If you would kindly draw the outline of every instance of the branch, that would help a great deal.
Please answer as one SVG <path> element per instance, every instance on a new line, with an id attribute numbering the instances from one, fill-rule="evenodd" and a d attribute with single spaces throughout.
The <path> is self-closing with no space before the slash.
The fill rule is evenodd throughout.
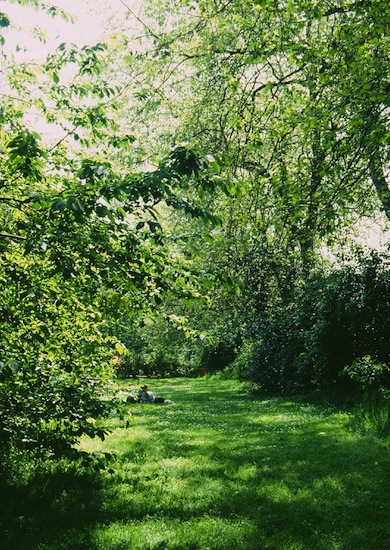
<path id="1" fill-rule="evenodd" d="M 19 97 L 16 97 L 9 94 L 1 93 L 0 92 L 0 97 L 6 98 L 22 102 L 22 103 L 26 103 L 27 105 L 31 106 L 31 101 L 29 100 L 25 100 Z"/>
<path id="2" fill-rule="evenodd" d="M 133 10 L 123 1 L 125 0 L 120 0 L 121 3 L 133 16 L 154 38 L 158 40 L 159 38 L 159 36 L 155 34 L 152 30 L 145 22 L 141 20 L 139 16 L 137 16 Z"/>
<path id="3" fill-rule="evenodd" d="M 61 143 L 66 140 L 69 136 L 73 135 L 76 130 L 80 125 L 81 124 L 76 124 L 72 129 L 67 131 L 65 135 L 61 138 L 49 149 L 48 150 L 49 153 L 53 152 L 56 148 L 58 148 Z"/>
<path id="4" fill-rule="evenodd" d="M 8 238 L 14 240 L 21 241 L 25 241 L 26 239 L 26 238 L 21 236 L 4 233 L 0 233 L 0 237 Z"/>

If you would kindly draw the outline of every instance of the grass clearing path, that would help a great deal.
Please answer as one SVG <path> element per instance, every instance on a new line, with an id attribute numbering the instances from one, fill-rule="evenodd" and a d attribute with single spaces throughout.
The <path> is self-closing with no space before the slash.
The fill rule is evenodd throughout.
<path id="1" fill-rule="evenodd" d="M 38 530 L 31 517 L 29 540 L 27 530 L 20 540 L 21 548 L 41 550 L 161 550 L 264 550 L 385 550 L 390 548 L 390 455 L 388 442 L 371 437 L 362 437 L 350 431 L 348 415 L 333 408 L 284 399 L 261 399 L 249 395 L 240 383 L 210 378 L 149 380 L 150 390 L 174 401 L 172 405 L 128 405 L 134 421 L 128 426 L 114 415 L 108 424 L 113 431 L 105 441 L 83 440 L 82 449 L 116 453 L 111 472 L 103 471 L 96 478 L 62 479 L 60 488 L 54 488 L 46 515 L 54 528 L 42 523 Z"/>

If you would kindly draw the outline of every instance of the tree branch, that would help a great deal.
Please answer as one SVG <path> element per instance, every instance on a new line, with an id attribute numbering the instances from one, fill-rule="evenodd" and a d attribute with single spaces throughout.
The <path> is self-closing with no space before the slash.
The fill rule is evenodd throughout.
<path id="1" fill-rule="evenodd" d="M 25 241 L 26 239 L 26 238 L 21 236 L 9 234 L 7 233 L 0 233 L 0 237 L 8 238 L 14 240 L 21 241 Z"/>

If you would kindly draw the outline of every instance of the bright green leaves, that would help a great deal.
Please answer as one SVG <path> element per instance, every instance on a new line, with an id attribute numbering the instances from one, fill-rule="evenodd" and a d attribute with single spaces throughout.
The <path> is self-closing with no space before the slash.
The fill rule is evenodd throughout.
<path id="1" fill-rule="evenodd" d="M 388 112 L 380 108 L 386 104 L 388 45 L 383 38 L 387 31 L 382 13 L 388 13 L 387 2 L 380 2 L 374 6 L 344 1 L 334 7 L 320 0 L 314 2 L 285 0 L 277 9 L 274 2 L 230 2 L 223 6 L 204 1 L 198 2 L 203 16 L 202 23 L 191 36 L 196 38 L 182 46 L 183 56 L 190 51 L 198 81 L 193 84 L 196 90 L 192 112 L 193 130 L 200 142 L 210 143 L 234 174 L 259 184 L 254 192 L 268 212 L 274 207 L 275 230 L 288 229 L 291 239 L 306 232 L 333 232 L 338 223 L 347 222 L 346 214 L 349 208 L 363 212 L 361 197 L 369 191 L 368 165 L 372 156 L 368 145 L 375 140 L 379 158 L 386 159 L 384 129 L 388 127 Z M 370 108 L 381 110 L 381 117 L 367 117 Z M 235 195 L 236 186 L 226 185 L 225 192 Z M 260 173 L 260 166 L 267 167 L 268 176 Z M 378 195 L 386 212 L 388 202 Z"/>
<path id="2" fill-rule="evenodd" d="M 365 390 L 375 388 L 382 388 L 387 386 L 386 380 L 389 376 L 390 370 L 390 366 L 386 364 L 382 363 L 367 355 L 354 361 L 342 370 L 343 374 L 348 376 L 355 382 Z"/>
<path id="3" fill-rule="evenodd" d="M 112 139 L 112 131 L 117 132 L 118 124 L 113 120 L 112 113 L 115 109 L 106 104 L 121 93 L 122 87 L 109 81 L 104 80 L 101 75 L 107 64 L 106 45 L 101 43 L 80 48 L 73 44 L 68 45 L 63 43 L 58 46 L 55 52 L 48 55 L 43 66 L 46 76 L 49 80 L 40 85 L 40 96 L 34 95 L 34 103 L 40 107 L 40 111 L 49 123 L 55 122 L 64 129 L 64 133 L 71 136 L 82 145 L 90 147 L 92 143 L 91 137 L 95 139 L 101 139 L 107 142 Z"/>
<path id="4" fill-rule="evenodd" d="M 107 49 L 107 45 L 100 43 L 93 46 L 86 46 L 81 49 L 79 65 L 80 67 L 80 74 L 85 75 L 93 75 L 100 74 L 102 69 L 102 60 L 99 54 L 100 54 Z"/>
<path id="5" fill-rule="evenodd" d="M 221 187 L 220 167 L 214 158 L 195 146 L 180 146 L 161 154 L 149 146 L 138 152 L 144 126 L 137 128 L 139 110 L 129 108 L 123 95 L 126 85 L 113 80 L 113 73 L 107 70 L 110 54 L 103 43 L 80 48 L 62 43 L 37 72 L 28 66 L 6 65 L 4 75 L 11 93 L 2 106 L 0 219 L 5 240 L 0 263 L 0 321 L 2 325 L 0 348 L 1 407 L 5 414 L 0 423 L 0 435 L 15 441 L 58 450 L 69 448 L 81 434 L 104 436 L 89 420 L 106 411 L 107 405 L 99 399 L 98 382 L 115 349 L 117 325 L 130 323 L 144 311 L 153 316 L 167 296 L 184 297 L 188 303 L 201 298 L 202 278 L 181 247 L 186 236 L 172 234 L 171 212 L 184 212 L 197 221 L 215 225 L 220 222 L 206 203 Z M 142 170 L 150 158 L 163 158 L 154 169 Z M 34 124 L 49 141 L 45 147 L 38 134 L 29 129 Z M 181 331 L 187 339 L 193 335 L 191 327 L 181 324 Z M 126 118 L 118 115 L 121 100 L 126 107 Z M 153 108 L 148 105 L 145 111 L 150 119 Z"/>
<path id="6" fill-rule="evenodd" d="M 90 182 L 103 178 L 108 175 L 108 167 L 102 164 L 96 164 L 95 162 L 88 160 L 83 160 L 81 169 L 78 173 L 78 177 L 83 180 Z"/>
<path id="7" fill-rule="evenodd" d="M 101 54 L 108 49 L 107 48 L 106 44 L 98 43 L 92 46 L 84 46 L 80 49 L 74 44 L 68 46 L 64 43 L 61 43 L 53 54 L 48 54 L 46 62 L 46 68 L 50 70 L 54 69 L 58 70 L 70 63 L 75 64 L 78 68 L 80 75 L 96 75 L 100 74 L 105 64 L 105 61 Z"/>
<path id="8" fill-rule="evenodd" d="M 137 139 L 135 135 L 131 134 L 124 134 L 122 135 L 115 135 L 110 137 L 109 140 L 109 144 L 116 148 L 120 149 L 129 150 L 131 149 L 131 147 Z"/>
<path id="9" fill-rule="evenodd" d="M 52 208 L 52 212 L 56 211 L 60 213 L 67 211 L 73 215 L 74 219 L 78 222 L 82 222 L 85 215 L 87 213 L 83 205 L 80 201 L 76 196 L 69 196 L 58 201 L 53 204 Z"/>
<path id="10" fill-rule="evenodd" d="M 103 414 L 107 406 L 99 398 L 99 384 L 97 377 L 102 371 L 92 361 L 104 362 L 104 357 L 101 353 L 103 339 L 98 328 L 99 316 L 95 313 L 96 299 L 92 294 L 86 301 L 81 292 L 75 292 L 74 280 L 67 281 L 53 273 L 53 267 L 47 259 L 32 255 L 27 256 L 15 247 L 2 256 L 0 264 L 0 319 L 2 331 L 2 340 L 0 346 L 0 402 L 2 413 L 0 424 L 0 438 L 3 443 L 7 441 L 23 448 L 33 447 L 46 451 L 64 452 L 74 444 L 81 433 L 95 434 L 91 426 L 86 425 L 86 419 Z M 85 279 L 80 284 L 88 285 Z"/>
<path id="11" fill-rule="evenodd" d="M 55 17 L 60 16 L 64 21 L 74 22 L 73 17 L 63 10 L 53 5 L 43 3 L 39 0 L 10 0 L 11 3 L 17 3 L 23 6 L 31 6 L 37 10 L 42 10 L 46 12 L 50 17 Z"/>
<path id="12" fill-rule="evenodd" d="M 48 15 L 53 18 L 59 16 L 65 21 L 68 22 L 74 23 L 74 18 L 66 12 L 63 10 L 53 5 L 47 5 L 43 4 L 41 5 L 42 9 L 45 9 Z"/>
<path id="13" fill-rule="evenodd" d="M 7 145 L 9 157 L 9 165 L 12 173 L 25 178 L 30 178 L 36 181 L 41 181 L 44 176 L 43 170 L 45 165 L 44 161 L 47 157 L 47 153 L 40 144 L 40 135 L 35 132 L 31 132 L 24 130 L 11 139 Z"/>

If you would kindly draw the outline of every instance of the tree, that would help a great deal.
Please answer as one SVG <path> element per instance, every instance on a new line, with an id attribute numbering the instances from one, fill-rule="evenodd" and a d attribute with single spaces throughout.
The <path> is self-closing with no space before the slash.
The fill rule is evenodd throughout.
<path id="1" fill-rule="evenodd" d="M 102 383 L 111 372 L 109 360 L 119 344 L 114 324 L 120 315 L 131 317 L 145 311 L 153 312 L 168 292 L 182 292 L 176 274 L 185 268 L 185 260 L 172 255 L 169 248 L 170 236 L 165 234 L 162 217 L 165 212 L 177 209 L 210 222 L 213 218 L 185 195 L 188 185 L 199 185 L 204 193 L 213 190 L 218 184 L 215 162 L 193 147 L 174 147 L 153 169 L 141 170 L 128 164 L 135 137 L 123 131 L 116 117 L 116 102 L 124 89 L 105 80 L 103 72 L 111 55 L 105 44 L 78 47 L 61 44 L 43 65 L 16 63 L 7 57 L 3 58 L 3 76 L 5 83 L 1 99 L 0 209 L 2 248 L 0 266 L 2 342 L 0 348 L 0 374 L 2 413 L 0 424 L 0 438 L 9 442 L 62 452 L 70 448 L 81 434 L 104 437 L 94 418 L 109 411 L 109 404 L 101 399 Z M 33 110 L 48 136 L 46 143 L 32 127 L 29 110 Z M 70 64 L 74 75 L 70 78 L 64 70 Z M 191 293 L 190 282 L 185 287 L 185 294 Z M 47 130 L 54 126 L 54 133 L 55 137 Z"/>
<path id="2" fill-rule="evenodd" d="M 225 246 L 217 245 L 218 267 L 240 282 L 243 293 L 239 299 L 221 299 L 221 311 L 237 314 L 245 337 L 256 335 L 261 346 L 269 337 L 268 328 L 276 311 L 293 307 L 298 292 L 308 284 L 307 274 L 314 269 L 323 245 L 337 241 L 341 229 L 360 217 L 370 216 L 380 211 L 388 217 L 388 91 L 387 66 L 388 62 L 387 23 L 388 5 L 383 2 L 305 2 L 298 0 L 276 3 L 272 1 L 214 2 L 200 0 L 196 2 L 169 2 L 169 11 L 176 16 L 167 26 L 157 17 L 146 21 L 145 32 L 154 46 L 152 59 L 164 67 L 165 82 L 158 90 L 176 98 L 175 111 L 180 121 L 175 134 L 177 140 L 185 138 L 211 151 L 220 164 L 228 197 L 221 195 L 213 198 L 213 210 L 222 218 Z M 150 13 L 161 9 L 161 5 L 154 3 Z M 210 263 L 217 264 L 210 249 Z"/>
<path id="3" fill-rule="evenodd" d="M 389 8 L 383 3 L 340 2 L 336 6 L 323 1 L 310 4 L 296 0 L 292 2 L 247 1 L 243 2 L 198 2 L 189 4 L 186 13 L 182 2 L 170 4 L 170 9 L 178 14 L 169 33 L 152 33 L 171 69 L 170 86 L 180 87 L 182 72 L 186 74 L 185 86 L 193 89 L 193 115 L 187 115 L 182 132 L 222 156 L 224 168 L 240 178 L 249 178 L 262 202 L 273 209 L 273 224 L 279 233 L 288 226 L 288 240 L 299 243 L 304 253 L 313 235 L 326 236 L 335 231 L 340 223 L 348 222 L 349 209 L 369 215 L 371 209 L 380 206 L 386 214 L 389 191 L 385 176 L 388 161 L 387 134 L 388 130 L 386 69 L 388 54 L 384 14 Z"/>

